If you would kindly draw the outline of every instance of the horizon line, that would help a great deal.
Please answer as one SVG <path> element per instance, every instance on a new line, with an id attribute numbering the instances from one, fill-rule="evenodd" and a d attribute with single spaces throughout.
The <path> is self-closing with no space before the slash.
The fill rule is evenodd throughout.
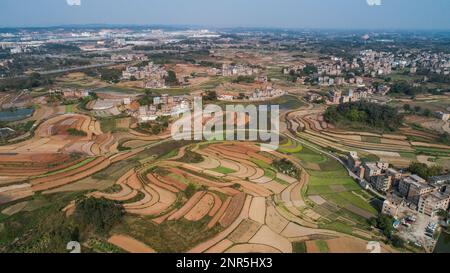
<path id="1" fill-rule="evenodd" d="M 161 23 L 145 24 L 135 24 L 129 23 L 125 24 L 117 23 L 87 23 L 85 24 L 62 24 L 58 25 L 54 24 L 50 25 L 40 25 L 4 26 L 0 25 L 0 29 L 21 29 L 66 28 L 70 27 L 74 28 L 93 27 L 91 28 L 110 27 L 112 28 L 117 27 L 161 27 L 172 28 L 176 27 L 185 28 L 206 28 L 222 30 L 227 29 L 252 29 L 275 30 L 317 30 L 340 31 L 387 31 L 391 32 L 398 31 L 428 31 L 432 32 L 433 31 L 450 32 L 450 28 L 406 28 L 402 27 L 382 28 L 355 28 L 333 27 L 303 27 L 281 26 L 218 26 L 194 24 L 165 24 Z"/>

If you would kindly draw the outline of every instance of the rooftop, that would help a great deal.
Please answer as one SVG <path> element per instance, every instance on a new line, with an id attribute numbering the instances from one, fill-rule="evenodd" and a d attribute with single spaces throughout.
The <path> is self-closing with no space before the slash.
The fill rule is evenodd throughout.
<path id="1" fill-rule="evenodd" d="M 428 194 L 427 194 L 423 196 L 424 199 L 428 201 L 437 202 L 447 199 L 450 197 L 449 195 L 444 193 L 438 192 L 433 192 Z"/>
<path id="2" fill-rule="evenodd" d="M 450 174 L 445 174 L 447 175 L 435 176 L 430 178 L 430 179 L 432 183 L 441 184 L 446 183 L 450 183 Z"/>
<path id="3" fill-rule="evenodd" d="M 431 186 L 427 184 L 425 180 L 416 175 L 412 175 L 410 176 L 403 179 L 403 180 L 408 183 L 415 186 L 416 187 L 421 189 L 430 188 L 431 188 Z"/>

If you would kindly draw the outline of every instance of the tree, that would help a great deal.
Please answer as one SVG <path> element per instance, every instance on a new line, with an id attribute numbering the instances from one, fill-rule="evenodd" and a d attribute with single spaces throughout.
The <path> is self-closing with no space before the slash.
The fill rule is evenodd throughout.
<path id="1" fill-rule="evenodd" d="M 102 198 L 101 199 L 90 197 L 77 202 L 76 207 L 75 216 L 81 225 L 85 227 L 91 227 L 96 231 L 100 233 L 108 233 L 111 228 L 115 225 L 121 221 L 124 214 L 123 206 L 113 201 Z"/>
<path id="2" fill-rule="evenodd" d="M 369 224 L 374 227 L 377 227 L 377 222 L 378 224 L 377 219 L 378 218 L 373 217 L 369 219 Z"/>
<path id="3" fill-rule="evenodd" d="M 316 66 L 308 64 L 308 65 L 305 66 L 302 72 L 303 72 L 304 75 L 310 75 L 314 74 L 318 72 L 318 68 Z"/>
<path id="4" fill-rule="evenodd" d="M 352 109 L 347 115 L 348 119 L 355 122 L 363 122 L 367 117 L 366 113 L 363 111 L 359 111 L 356 109 Z"/>
<path id="5" fill-rule="evenodd" d="M 190 183 L 187 187 L 185 191 L 184 191 L 186 195 L 187 198 L 191 198 L 195 193 L 197 190 L 195 185 Z"/>
<path id="6" fill-rule="evenodd" d="M 411 111 L 411 106 L 408 104 L 404 104 L 403 107 L 404 111 L 409 112 Z"/>
<path id="7" fill-rule="evenodd" d="M 390 240 L 393 246 L 399 248 L 403 248 L 405 245 L 405 241 L 397 235 L 392 235 Z"/>
<path id="8" fill-rule="evenodd" d="M 89 92 L 89 96 L 93 99 L 95 100 L 98 99 L 98 96 L 96 92 Z"/>
<path id="9" fill-rule="evenodd" d="M 445 210 L 439 209 L 436 214 L 439 218 L 444 219 L 444 220 L 448 218 L 450 214 Z"/>
<path id="10" fill-rule="evenodd" d="M 349 122 L 353 125 L 361 126 L 361 125 L 383 130 L 395 131 L 403 122 L 403 116 L 398 113 L 397 109 L 386 105 L 382 105 L 374 103 L 371 103 L 364 101 L 354 102 L 341 104 L 338 106 L 329 107 L 325 112 L 324 117 L 326 121 L 333 124 L 337 124 L 342 122 L 348 124 Z"/>
<path id="11" fill-rule="evenodd" d="M 394 219 L 390 216 L 382 214 L 380 214 L 375 218 L 370 219 L 370 223 L 381 230 L 382 230 L 383 234 L 388 238 L 391 238 L 392 235 L 394 230 L 393 225 Z"/>
<path id="12" fill-rule="evenodd" d="M 441 134 L 439 140 L 440 142 L 445 144 L 450 145 L 450 134 L 446 132 L 445 132 Z"/>
<path id="13" fill-rule="evenodd" d="M 254 83 L 255 81 L 255 77 L 253 76 L 241 76 L 243 75 L 239 76 L 232 82 L 237 83 Z"/>
<path id="14" fill-rule="evenodd" d="M 120 69 L 116 69 L 112 68 L 114 69 L 102 69 L 100 70 L 101 78 L 103 81 L 117 83 L 119 82 L 121 77 L 122 73 Z"/>
<path id="15" fill-rule="evenodd" d="M 217 100 L 217 95 L 216 91 L 208 91 L 205 97 L 204 97 L 206 101 L 213 101 Z"/>
<path id="16" fill-rule="evenodd" d="M 272 166 L 280 172 L 288 175 L 295 178 L 299 177 L 300 173 L 300 171 L 292 162 L 288 160 L 283 158 L 284 159 L 273 161 Z"/>
<path id="17" fill-rule="evenodd" d="M 31 73 L 29 77 L 23 78 L 16 78 L 4 79 L 0 80 L 0 91 L 20 89 L 29 89 L 38 87 L 47 86 L 53 84 L 53 79 L 49 76 L 44 76 L 38 73 Z"/>
<path id="18" fill-rule="evenodd" d="M 408 170 L 413 173 L 418 175 L 423 178 L 426 179 L 428 178 L 428 167 L 426 164 L 417 162 L 412 162 L 409 167 Z"/>
<path id="19" fill-rule="evenodd" d="M 432 111 L 429 109 L 424 109 L 423 114 L 423 115 L 427 117 L 431 117 L 432 115 Z"/>
<path id="20" fill-rule="evenodd" d="M 428 167 L 426 164 L 417 162 L 412 162 L 409 167 L 408 170 L 412 173 L 416 174 L 423 178 L 423 179 L 428 180 L 430 177 L 439 175 L 443 172 L 443 168 L 440 166 L 434 166 Z"/>
<path id="21" fill-rule="evenodd" d="M 165 80 L 166 84 L 170 86 L 177 85 L 178 85 L 178 81 L 175 71 L 171 70 L 169 70 L 168 73 L 168 75 Z"/>
<path id="22" fill-rule="evenodd" d="M 79 136 L 83 137 L 87 136 L 87 133 L 85 131 L 79 130 L 75 128 L 71 128 L 67 129 L 67 131 L 70 136 Z"/>

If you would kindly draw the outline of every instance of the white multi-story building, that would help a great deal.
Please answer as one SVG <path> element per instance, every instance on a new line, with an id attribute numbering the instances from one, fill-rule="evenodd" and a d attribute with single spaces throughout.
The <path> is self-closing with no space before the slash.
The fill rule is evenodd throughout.
<path id="1" fill-rule="evenodd" d="M 432 193 L 428 193 L 421 196 L 420 197 L 418 204 L 418 210 L 419 212 L 430 216 L 434 216 L 435 213 L 440 210 L 447 210 L 449 206 L 450 196 L 450 195 L 444 193 L 438 192 L 430 192 Z"/>

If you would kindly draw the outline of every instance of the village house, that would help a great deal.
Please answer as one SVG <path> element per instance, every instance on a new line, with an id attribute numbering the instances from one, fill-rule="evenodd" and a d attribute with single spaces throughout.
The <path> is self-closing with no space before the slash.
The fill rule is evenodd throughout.
<path id="1" fill-rule="evenodd" d="M 177 96 L 171 96 L 167 94 L 163 94 L 153 98 L 153 105 L 148 105 L 140 106 L 138 112 L 134 114 L 136 118 L 138 118 L 139 122 L 145 122 L 157 120 L 156 119 L 161 116 L 178 116 L 182 114 L 191 110 L 191 104 L 189 100 L 189 96 L 185 95 Z"/>
<path id="2" fill-rule="evenodd" d="M 130 66 L 125 69 L 122 73 L 122 79 L 127 80 L 133 80 L 131 79 L 140 80 L 144 80 L 142 88 L 165 88 L 165 79 L 168 75 L 168 73 L 165 69 L 158 65 L 154 65 L 151 61 L 147 66 L 139 67 Z"/>
<path id="3" fill-rule="evenodd" d="M 247 66 L 241 65 L 223 64 L 222 67 L 222 76 L 251 76 L 255 74 L 259 73 L 259 69 Z"/>
<path id="4" fill-rule="evenodd" d="M 256 79 L 256 82 L 263 84 L 267 83 L 268 81 L 268 76 L 264 75 L 260 76 L 259 75 Z"/>
<path id="5" fill-rule="evenodd" d="M 316 93 L 312 92 L 308 92 L 305 98 L 308 102 L 316 102 L 324 99 L 323 98 L 321 95 L 320 95 Z"/>
<path id="6" fill-rule="evenodd" d="M 437 111 L 436 113 L 435 111 L 435 116 L 439 119 L 440 119 L 446 122 L 449 121 L 450 117 L 450 114 L 449 113 L 445 113 L 441 111 Z"/>
<path id="7" fill-rule="evenodd" d="M 84 98 L 89 96 L 89 91 L 85 90 L 69 89 L 59 90 L 61 89 L 52 89 L 47 92 L 50 94 L 58 94 L 62 95 L 65 99 L 77 99 Z"/>
<path id="8" fill-rule="evenodd" d="M 230 94 L 222 94 L 218 96 L 218 100 L 225 101 L 233 101 L 235 97 L 234 95 Z"/>
<path id="9" fill-rule="evenodd" d="M 111 60 L 114 61 L 148 61 L 148 56 L 147 56 L 144 54 L 115 54 L 111 55 Z"/>
<path id="10" fill-rule="evenodd" d="M 280 89 L 276 89 L 272 87 L 267 87 L 264 89 L 258 89 L 253 92 L 249 97 L 250 100 L 255 101 L 262 100 L 266 100 L 275 98 L 280 97 L 286 94 L 286 91 L 284 91 Z"/>

